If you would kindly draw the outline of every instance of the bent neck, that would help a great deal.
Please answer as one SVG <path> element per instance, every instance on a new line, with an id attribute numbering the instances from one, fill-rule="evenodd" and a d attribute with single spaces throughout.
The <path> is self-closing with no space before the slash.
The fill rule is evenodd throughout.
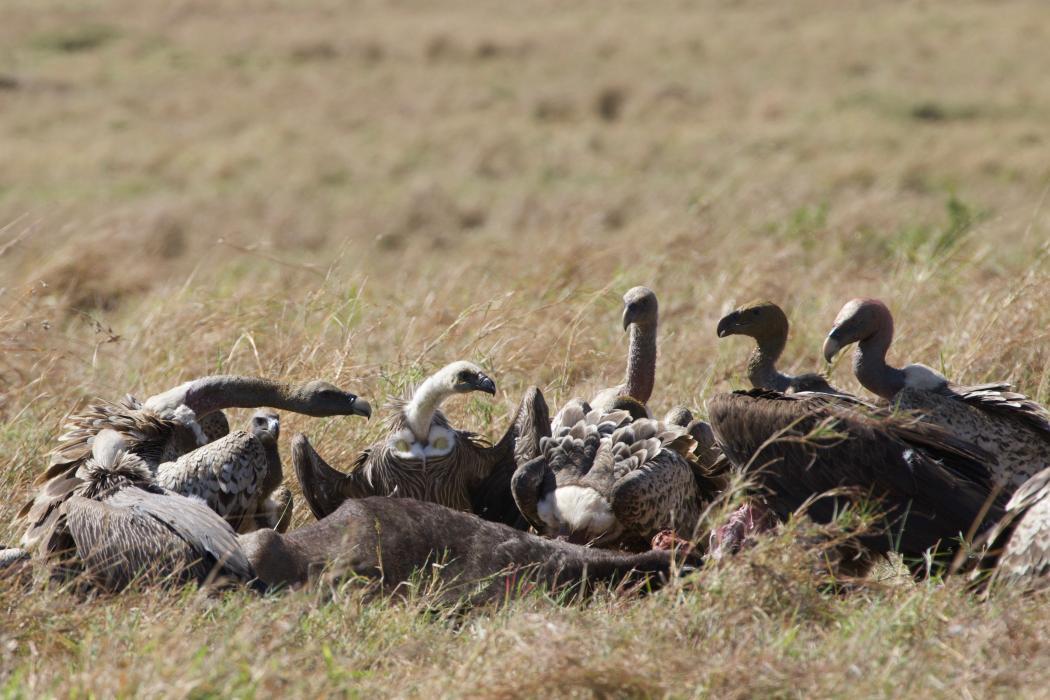
<path id="1" fill-rule="evenodd" d="M 776 370 L 776 363 L 781 355 L 786 344 L 786 333 L 767 335 L 755 338 L 757 345 L 749 357 L 748 366 L 748 378 L 753 387 L 784 392 L 790 384 L 790 378 Z"/>
<path id="2" fill-rule="evenodd" d="M 657 349 L 656 337 L 657 333 L 657 323 L 633 323 L 630 328 L 629 349 L 625 386 L 628 395 L 644 404 L 649 401 L 654 387 Z"/>
<path id="3" fill-rule="evenodd" d="M 892 320 L 888 326 L 884 323 L 871 335 L 859 342 L 854 357 L 854 372 L 856 377 L 867 390 L 889 401 L 905 386 L 905 376 L 903 371 L 887 364 L 886 355 L 892 341 L 893 331 Z"/>
<path id="4" fill-rule="evenodd" d="M 447 385 L 441 373 L 429 377 L 414 393 L 411 400 L 405 407 L 404 414 L 409 427 L 416 439 L 422 443 L 427 443 L 434 416 L 443 401 L 454 393 Z"/>

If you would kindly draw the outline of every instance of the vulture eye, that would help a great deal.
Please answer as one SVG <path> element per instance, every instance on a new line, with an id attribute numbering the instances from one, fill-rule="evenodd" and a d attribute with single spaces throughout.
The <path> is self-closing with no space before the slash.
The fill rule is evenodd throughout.
<path id="1" fill-rule="evenodd" d="M 466 382 L 471 379 L 471 375 L 469 371 L 465 370 L 458 373 L 458 381 L 462 382 Z"/>
<path id="2" fill-rule="evenodd" d="M 759 309 L 755 308 L 757 309 L 752 309 L 752 315 L 755 316 L 759 315 Z"/>

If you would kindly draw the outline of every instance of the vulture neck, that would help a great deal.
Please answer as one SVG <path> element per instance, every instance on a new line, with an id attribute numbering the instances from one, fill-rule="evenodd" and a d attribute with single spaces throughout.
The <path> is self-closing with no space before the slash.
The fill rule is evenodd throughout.
<path id="1" fill-rule="evenodd" d="M 434 416 L 443 401 L 455 392 L 449 388 L 448 383 L 442 374 L 438 373 L 430 377 L 413 393 L 413 397 L 404 410 L 404 416 L 409 427 L 413 434 L 419 442 L 425 445 L 428 441 Z"/>
<path id="2" fill-rule="evenodd" d="M 644 404 L 648 402 L 651 396 L 655 381 L 656 357 L 656 333 L 657 324 L 653 323 L 635 323 L 630 326 L 629 348 L 626 379 L 626 391 L 629 396 Z"/>
<path id="3" fill-rule="evenodd" d="M 773 333 L 756 336 L 757 347 L 751 353 L 748 363 L 748 378 L 753 387 L 773 390 L 782 392 L 786 391 L 790 383 L 790 378 L 776 370 L 776 363 L 783 351 L 786 344 L 786 328 L 783 333 Z"/>
<path id="4" fill-rule="evenodd" d="M 316 410 L 301 389 L 281 382 L 255 377 L 228 375 L 218 375 L 206 377 L 186 383 L 166 392 L 150 397 L 146 402 L 146 407 L 160 412 L 173 411 L 183 404 L 191 409 L 198 418 L 216 411 L 229 408 L 253 408 L 265 406 L 314 416 Z"/>
<path id="5" fill-rule="evenodd" d="M 905 375 L 902 370 L 888 365 L 885 358 L 893 337 L 893 320 L 883 318 L 873 333 L 859 342 L 854 357 L 854 372 L 856 377 L 867 390 L 889 401 L 905 386 Z"/>

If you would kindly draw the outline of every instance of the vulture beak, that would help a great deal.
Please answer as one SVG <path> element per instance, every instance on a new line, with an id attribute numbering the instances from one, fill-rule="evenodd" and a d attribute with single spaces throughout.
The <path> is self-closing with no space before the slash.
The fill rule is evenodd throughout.
<path id="1" fill-rule="evenodd" d="M 352 411 L 351 415 L 357 415 L 365 417 L 367 419 L 371 418 L 372 410 L 370 404 L 366 401 L 360 398 L 355 398 L 352 407 Z"/>
<path id="2" fill-rule="evenodd" d="M 827 363 L 831 363 L 834 358 L 844 346 L 834 337 L 834 329 L 827 337 L 824 342 L 822 348 L 823 355 Z"/>
<path id="3" fill-rule="evenodd" d="M 733 328 L 738 320 L 739 314 L 735 311 L 720 319 L 717 328 L 717 335 L 719 338 L 723 338 L 733 334 Z"/>
<path id="4" fill-rule="evenodd" d="M 476 378 L 471 384 L 479 391 L 487 393 L 494 396 L 496 392 L 496 386 L 493 380 L 489 377 L 483 374 L 479 373 Z"/>
<path id="5" fill-rule="evenodd" d="M 626 332 L 633 321 L 634 310 L 631 305 L 627 305 L 624 309 L 622 316 L 622 322 L 623 330 Z"/>
<path id="6" fill-rule="evenodd" d="M 275 436 L 275 437 L 279 435 L 279 418 L 275 416 L 270 416 L 272 417 L 267 417 L 267 423 L 268 431 Z"/>

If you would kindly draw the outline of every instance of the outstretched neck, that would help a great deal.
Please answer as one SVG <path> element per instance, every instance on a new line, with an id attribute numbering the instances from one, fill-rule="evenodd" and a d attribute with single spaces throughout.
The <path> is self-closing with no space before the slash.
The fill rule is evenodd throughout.
<path id="1" fill-rule="evenodd" d="M 903 371 L 887 364 L 886 355 L 892 341 L 893 333 L 892 325 L 887 326 L 883 324 L 875 333 L 859 342 L 854 357 L 854 372 L 856 377 L 867 390 L 889 401 L 905 386 L 905 375 Z"/>
<path id="2" fill-rule="evenodd" d="M 418 387 L 404 410 L 405 419 L 414 436 L 421 442 L 425 443 L 429 437 L 431 425 L 435 414 L 443 401 L 454 392 L 448 388 L 440 374 L 429 377 Z"/>
<path id="3" fill-rule="evenodd" d="M 163 414 L 175 410 L 181 405 L 187 406 L 199 417 L 227 408 L 253 408 L 266 406 L 278 409 L 310 414 L 312 410 L 308 399 L 299 388 L 284 383 L 262 378 L 231 375 L 214 375 L 185 383 L 166 392 L 150 397 L 145 403 L 146 407 Z"/>
<path id="4" fill-rule="evenodd" d="M 644 404 L 648 402 L 654 389 L 657 351 L 656 345 L 657 327 L 655 323 L 635 323 L 630 326 L 629 348 L 626 381 L 626 390 L 628 395 Z"/>
<path id="5" fill-rule="evenodd" d="M 780 335 L 756 337 L 757 346 L 751 353 L 748 363 L 748 378 L 753 387 L 778 391 L 786 391 L 790 383 L 790 378 L 776 370 L 776 363 L 782 353 L 786 343 L 786 335 Z"/>

